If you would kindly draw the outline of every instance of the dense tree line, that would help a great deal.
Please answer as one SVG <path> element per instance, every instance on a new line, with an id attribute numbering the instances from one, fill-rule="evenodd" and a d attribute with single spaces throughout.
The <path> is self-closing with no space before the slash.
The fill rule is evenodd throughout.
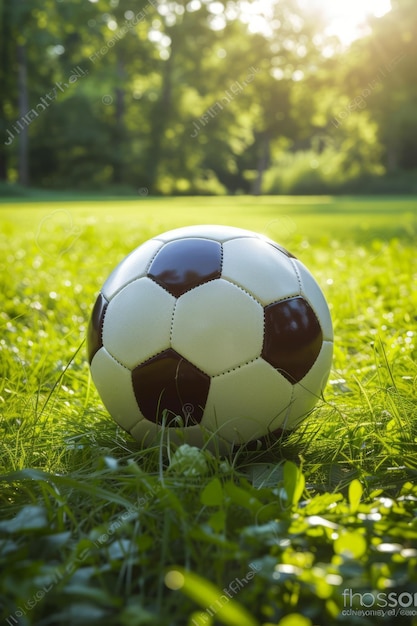
<path id="1" fill-rule="evenodd" d="M 417 191 L 417 84 L 414 77 L 417 57 L 417 5 L 415 0 L 392 0 L 392 11 L 371 23 L 372 32 L 344 50 L 336 38 L 325 37 L 319 16 L 301 13 L 296 0 L 276 0 L 267 16 L 248 14 L 247 3 L 231 0 L 1 0 L 0 12 L 0 180 L 46 188 L 84 189 L 91 188 L 137 189 L 152 193 L 304 193 L 353 190 L 372 191 Z"/>

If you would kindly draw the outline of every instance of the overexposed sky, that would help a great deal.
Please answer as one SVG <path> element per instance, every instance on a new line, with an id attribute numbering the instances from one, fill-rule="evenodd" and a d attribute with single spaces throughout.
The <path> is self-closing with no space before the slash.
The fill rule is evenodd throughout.
<path id="1" fill-rule="evenodd" d="M 343 44 L 347 45 L 367 32 L 365 22 L 369 15 L 378 17 L 382 16 L 391 10 L 391 0 L 297 0 L 300 7 L 300 18 L 304 12 L 321 15 L 327 26 L 324 34 L 337 35 Z M 272 8 L 275 2 L 284 0 L 261 0 L 249 1 L 242 0 L 240 7 L 243 12 L 244 20 L 248 22 L 249 30 L 268 33 L 269 29 L 269 20 L 272 16 Z"/>
<path id="2" fill-rule="evenodd" d="M 326 33 L 337 35 L 343 43 L 348 44 L 359 37 L 363 31 L 363 26 L 366 19 L 369 15 L 380 17 L 391 10 L 391 0 L 299 0 L 299 4 L 307 10 L 312 10 L 321 12 L 328 23 Z"/>

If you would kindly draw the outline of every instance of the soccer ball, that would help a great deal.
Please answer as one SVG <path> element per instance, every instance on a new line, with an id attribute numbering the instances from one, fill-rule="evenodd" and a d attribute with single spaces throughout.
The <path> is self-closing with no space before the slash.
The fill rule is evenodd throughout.
<path id="1" fill-rule="evenodd" d="M 221 449 L 277 437 L 297 426 L 316 404 L 326 384 L 332 362 L 333 340 L 332 323 L 327 303 L 315 279 L 302 263 L 277 243 L 257 233 L 233 227 L 206 225 L 179 228 L 154 237 L 137 248 L 120 263 L 105 282 L 94 306 L 88 329 L 88 356 L 93 380 L 105 406 L 116 422 L 136 439 L 147 445 L 156 441 L 159 434 L 167 434 L 177 441 L 199 446 L 214 442 Z"/>

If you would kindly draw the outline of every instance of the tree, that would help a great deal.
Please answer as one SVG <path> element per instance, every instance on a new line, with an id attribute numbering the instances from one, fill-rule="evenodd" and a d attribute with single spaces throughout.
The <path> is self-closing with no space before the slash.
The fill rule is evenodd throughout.
<path id="1" fill-rule="evenodd" d="M 417 88 L 414 82 L 416 11 L 414 0 L 393 0 L 393 12 L 372 23 L 372 33 L 343 52 L 333 39 L 333 57 L 322 54 L 327 41 L 317 36 L 324 27 L 317 16 L 299 12 L 297 0 L 283 0 L 261 10 L 236 0 L 142 0 L 132 8 L 132 1 L 40 0 L 0 3 L 0 108 L 3 139 L 0 149 L 0 179 L 17 179 L 42 187 L 67 188 L 108 186 L 147 189 L 153 193 L 262 193 L 265 174 L 284 152 L 312 151 L 312 155 L 326 152 L 326 163 L 333 159 L 347 180 L 380 174 L 383 167 L 391 171 L 417 168 L 417 148 L 413 137 L 417 130 Z M 325 180 L 331 174 L 309 171 L 307 177 Z M 333 176 L 334 185 L 342 185 L 343 177 Z"/>
<path id="2" fill-rule="evenodd" d="M 5 2 L 2 6 L 2 64 L 0 70 L 0 80 L 3 88 L 0 97 L 4 132 L 0 158 L 2 171 L 7 173 L 8 167 L 17 169 L 17 178 L 22 185 L 28 185 L 30 173 L 30 159 L 29 128 L 45 107 L 41 102 L 34 109 L 33 87 L 29 83 L 29 75 L 36 78 L 36 85 L 44 81 L 39 80 L 45 65 L 44 50 L 51 41 L 51 36 L 46 27 L 47 23 L 45 17 L 48 13 L 53 23 L 53 8 L 55 3 L 49 0 L 45 3 L 38 0 L 28 3 L 23 0 L 16 0 L 16 2 Z"/>
<path id="3" fill-rule="evenodd" d="M 361 100 L 361 106 L 367 110 L 378 126 L 378 137 L 383 146 L 382 161 L 388 172 L 392 173 L 399 170 L 417 169 L 417 147 L 413 138 L 417 133 L 417 87 L 414 79 L 417 54 L 417 44 L 414 37 L 417 27 L 417 5 L 411 0 L 393 0 L 391 11 L 381 18 L 371 20 L 372 35 L 356 43 L 351 52 L 352 62 L 346 77 L 346 84 Z"/>
<path id="4" fill-rule="evenodd" d="M 0 181 L 7 181 L 7 170 L 9 153 L 6 147 L 8 140 L 6 136 L 7 118 L 7 111 L 11 90 L 11 76 L 10 69 L 12 65 L 12 48 L 10 40 L 11 22 L 11 4 L 3 0 L 0 4 L 0 129 L 1 133 L 0 154 Z"/>

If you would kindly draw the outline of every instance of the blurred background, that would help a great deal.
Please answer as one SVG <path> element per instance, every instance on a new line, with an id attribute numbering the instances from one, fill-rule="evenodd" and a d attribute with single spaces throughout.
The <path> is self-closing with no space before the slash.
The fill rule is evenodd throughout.
<path id="1" fill-rule="evenodd" d="M 276 194 L 417 193 L 417 1 L 411 0 L 94 0 L 0 0 L 0 195 L 23 194 L 30 188 L 58 190 L 111 192 L 123 195 L 172 194 Z"/>

